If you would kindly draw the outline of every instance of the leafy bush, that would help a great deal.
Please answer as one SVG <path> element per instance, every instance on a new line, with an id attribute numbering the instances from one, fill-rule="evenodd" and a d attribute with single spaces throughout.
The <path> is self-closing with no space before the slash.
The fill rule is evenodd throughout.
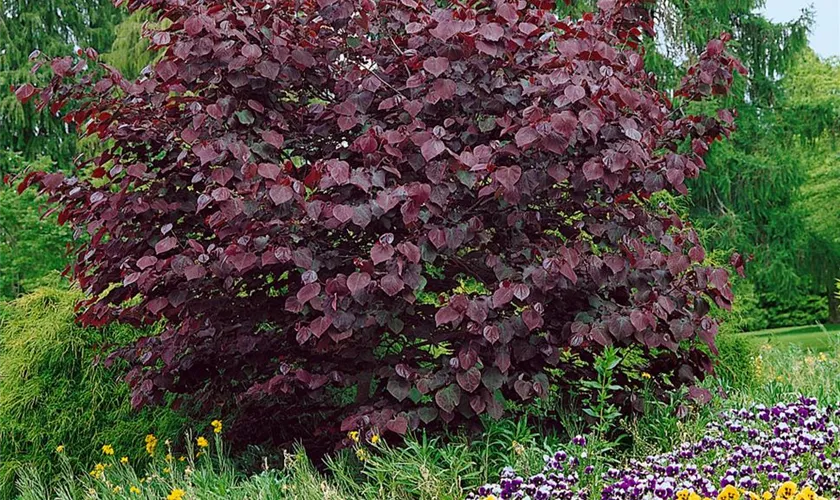
<path id="1" fill-rule="evenodd" d="M 756 381 L 756 366 L 755 361 L 758 354 L 755 344 L 751 339 L 735 334 L 721 334 L 717 339 L 719 354 L 715 359 L 715 371 L 725 388 L 733 388 L 748 389 Z"/>
<path id="2" fill-rule="evenodd" d="M 551 367 L 560 386 L 593 376 L 590 359 L 606 345 L 637 346 L 662 388 L 695 384 L 712 365 L 698 345 L 713 345 L 717 324 L 707 316 L 710 301 L 727 308 L 732 299 L 726 270 L 701 266 L 705 254 L 695 232 L 665 205 L 651 207 L 645 200 L 658 191 L 686 192 L 684 180 L 698 175 L 710 143 L 728 133 L 733 115 L 722 110 L 717 117 L 690 116 L 676 110 L 645 70 L 639 49 L 643 33 L 653 34 L 649 10 L 634 0 L 601 1 L 602 11 L 578 21 L 556 19 L 553 0 L 439 7 L 433 0 L 336 0 L 320 2 L 253 2 L 129 0 L 129 9 L 151 8 L 166 27 L 150 34 L 152 49 L 164 51 L 151 73 L 132 83 L 97 60 L 95 51 L 45 62 L 56 76 L 44 90 L 24 84 L 15 90 L 22 102 L 33 98 L 100 139 L 105 152 L 80 164 L 96 181 L 32 172 L 20 187 L 36 184 L 60 204 L 60 218 L 92 236 L 78 251 L 74 275 L 89 294 L 80 320 L 89 325 L 168 320 L 166 330 L 118 353 L 134 365 L 128 376 L 135 405 L 162 401 L 167 392 L 194 395 L 206 404 L 238 402 L 255 409 L 245 421 L 248 436 L 301 437 L 367 427 L 402 433 L 423 423 L 462 421 L 485 413 L 500 417 L 506 401 L 546 395 Z M 674 96 L 688 102 L 726 93 L 741 65 L 724 51 L 727 36 L 711 41 Z M 709 394 L 693 386 L 691 396 L 706 400 Z"/>
<path id="3" fill-rule="evenodd" d="M 80 293 L 54 288 L 43 288 L 4 305 L 0 314 L 0 497 L 9 498 L 16 472 L 24 465 L 34 466 L 47 476 L 56 470 L 54 450 L 62 444 L 70 460 L 87 462 L 98 453 L 98 446 L 107 442 L 124 449 L 134 448 L 133 437 L 150 432 L 178 433 L 184 421 L 167 409 L 160 408 L 134 411 L 130 408 L 128 387 L 120 382 L 116 371 L 92 365 L 98 351 L 105 342 L 129 342 L 136 338 L 137 332 L 123 326 L 114 326 L 104 330 L 84 329 L 74 325 L 74 304 L 80 297 Z"/>

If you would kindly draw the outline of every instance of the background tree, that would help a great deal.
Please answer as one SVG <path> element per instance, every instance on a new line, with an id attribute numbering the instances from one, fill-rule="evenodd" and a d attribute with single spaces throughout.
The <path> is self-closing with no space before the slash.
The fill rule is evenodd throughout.
<path id="1" fill-rule="evenodd" d="M 800 223 L 807 232 L 809 238 L 806 255 L 806 265 L 818 284 L 824 288 L 829 298 L 831 322 L 840 322 L 837 299 L 834 292 L 840 272 L 840 212 L 840 164 L 838 142 L 840 131 L 840 63 L 837 59 L 821 60 L 811 50 L 803 52 L 801 59 L 788 73 L 782 83 L 788 100 L 779 115 L 788 135 L 785 146 L 804 162 L 804 178 L 796 208 L 804 216 Z"/>
<path id="2" fill-rule="evenodd" d="M 45 2 L 34 2 L 26 0 L 1 0 L 0 5 L 0 74 L 0 88 L 6 89 L 24 82 L 39 83 L 39 74 L 30 73 L 29 56 L 35 50 L 52 55 L 72 53 L 78 46 L 95 48 L 100 51 L 106 51 L 114 41 L 115 35 L 114 27 L 122 20 L 124 13 L 114 7 L 110 0 L 56 0 Z M 0 96 L 0 123 L 4 124 L 0 134 L 0 150 L 20 152 L 27 161 L 42 156 L 47 157 L 65 167 L 71 165 L 76 152 L 76 139 L 66 125 L 47 113 L 32 113 L 10 93 L 4 91 Z M 0 174 L 7 174 L 11 165 L 0 165 Z"/>

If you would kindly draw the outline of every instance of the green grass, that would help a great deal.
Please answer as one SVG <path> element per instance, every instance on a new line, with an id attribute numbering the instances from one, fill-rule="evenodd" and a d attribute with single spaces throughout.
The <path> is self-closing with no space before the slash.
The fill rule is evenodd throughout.
<path id="1" fill-rule="evenodd" d="M 497 480 L 502 467 L 509 465 L 523 475 L 532 475 L 540 470 L 544 455 L 568 447 L 569 434 L 579 433 L 577 426 L 562 425 L 563 431 L 545 431 L 532 421 L 507 419 L 497 422 L 487 420 L 480 436 L 459 433 L 431 436 L 419 433 L 402 442 L 392 439 L 372 441 L 364 436 L 356 446 L 332 454 L 317 467 L 300 448 L 288 450 L 249 449 L 250 462 L 264 464 L 259 470 L 243 468 L 239 459 L 230 458 L 220 439 L 211 440 L 209 452 L 197 457 L 195 436 L 159 435 L 159 450 L 152 459 L 143 450 L 143 432 L 127 429 L 118 443 L 101 434 L 93 442 L 71 443 L 59 453 L 54 448 L 44 449 L 58 465 L 50 469 L 31 461 L 18 476 L 16 500 L 84 500 L 88 499 L 109 500 L 182 498 L 172 492 L 184 491 L 183 500 L 258 500 L 262 499 L 343 500 L 458 500 L 484 482 Z M 683 442 L 697 441 L 705 434 L 705 425 L 723 409 L 744 407 L 752 403 L 772 404 L 796 399 L 801 393 L 828 403 L 840 400 L 840 327 L 807 326 L 736 334 L 731 338 L 750 340 L 728 346 L 729 357 L 721 358 L 720 363 L 749 376 L 705 381 L 709 389 L 724 384 L 725 398 L 715 389 L 712 404 L 694 408 L 689 417 L 679 417 L 675 409 L 686 401 L 682 394 L 675 394 L 670 405 L 645 397 L 646 412 L 638 417 L 621 420 L 609 439 L 589 438 L 589 461 L 599 472 L 640 457 L 673 449 Z M 106 456 L 97 451 L 88 463 L 70 459 L 78 446 L 100 449 L 103 444 L 113 444 L 117 454 Z M 602 484 L 597 481 L 591 485 L 592 498 L 597 498 Z M 214 436 L 211 429 L 204 429 L 205 436 Z M 119 462 L 124 454 L 128 463 Z"/>
<path id="2" fill-rule="evenodd" d="M 833 343 L 840 339 L 840 325 L 810 325 L 804 326 L 762 330 L 736 334 L 743 338 L 747 338 L 757 344 L 768 344 L 779 347 L 786 345 L 793 344 L 819 352 L 823 352 L 830 349 Z"/>

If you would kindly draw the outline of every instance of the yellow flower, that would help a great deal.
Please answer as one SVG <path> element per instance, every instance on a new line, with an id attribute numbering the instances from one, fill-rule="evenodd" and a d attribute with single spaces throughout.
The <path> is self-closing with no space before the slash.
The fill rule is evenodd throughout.
<path id="1" fill-rule="evenodd" d="M 131 493 L 136 494 L 140 494 L 141 492 L 141 490 L 137 487 L 135 486 L 131 486 L 129 490 Z"/>
<path id="2" fill-rule="evenodd" d="M 169 474 L 171 473 L 171 469 L 169 467 L 165 467 L 163 470 L 164 474 Z"/>
<path id="3" fill-rule="evenodd" d="M 698 494 L 693 491 L 692 491 L 689 496 L 689 500 L 701 500 L 701 498 Z"/>
<path id="4" fill-rule="evenodd" d="M 764 500 L 770 500 L 772 499 L 772 495 L 769 491 L 765 491 L 764 493 L 763 491 L 762 498 Z"/>
<path id="5" fill-rule="evenodd" d="M 186 457 L 184 456 L 179 456 L 178 460 L 181 462 L 184 462 L 186 459 Z"/>
<path id="6" fill-rule="evenodd" d="M 101 463 L 97 463 L 94 467 L 94 468 L 90 473 L 91 476 L 97 479 L 101 479 L 104 475 L 105 467 L 105 465 Z"/>
<path id="7" fill-rule="evenodd" d="M 61 445 L 57 446 L 55 451 L 58 453 L 62 453 L 66 450 L 65 449 L 64 445 Z"/>
<path id="8" fill-rule="evenodd" d="M 651 374 L 647 372 L 643 372 L 641 375 L 642 377 L 646 379 L 650 379 L 651 378 Z"/>
<path id="9" fill-rule="evenodd" d="M 120 463 L 123 464 L 128 464 L 129 460 L 128 457 L 124 456 L 120 458 Z"/>
<path id="10" fill-rule="evenodd" d="M 120 493 L 122 491 L 122 487 L 120 486 L 114 486 L 113 491 L 115 493 Z"/>
<path id="11" fill-rule="evenodd" d="M 215 434 L 220 434 L 222 431 L 223 425 L 221 421 L 219 420 L 212 420 L 211 425 Z"/>
<path id="12" fill-rule="evenodd" d="M 380 436 L 377 434 L 373 434 L 370 439 L 370 442 L 373 444 L 377 444 L 380 440 Z"/>
<path id="13" fill-rule="evenodd" d="M 824 362 L 828 359 L 826 354 L 823 352 L 822 351 L 819 355 L 819 360 Z"/>
<path id="14" fill-rule="evenodd" d="M 483 500 L 497 500 L 497 497 L 494 495 L 490 494 L 480 499 Z"/>
<path id="15" fill-rule="evenodd" d="M 676 493 L 676 500 L 688 500 L 690 495 L 689 491 L 685 489 L 681 490 Z"/>
<path id="16" fill-rule="evenodd" d="M 351 431 L 349 432 L 348 433 L 348 437 L 351 441 L 359 443 L 359 432 L 357 431 Z"/>
<path id="17" fill-rule="evenodd" d="M 102 447 L 102 450 L 103 454 L 108 455 L 114 455 L 114 450 L 112 446 L 108 444 L 107 444 Z"/>
<path id="18" fill-rule="evenodd" d="M 737 488 L 732 485 L 728 485 L 720 491 L 717 497 L 717 500 L 739 500 L 741 495 Z"/>
<path id="19" fill-rule="evenodd" d="M 173 460 L 173 457 L 171 453 L 168 453 L 165 457 L 165 461 L 170 462 Z"/>
<path id="20" fill-rule="evenodd" d="M 149 455 L 154 455 L 158 441 L 156 437 L 152 434 L 148 434 L 145 439 L 145 446 L 146 450 Z"/>
<path id="21" fill-rule="evenodd" d="M 199 436 L 196 441 L 197 442 L 197 446 L 201 448 L 205 448 L 209 446 L 207 439 L 202 436 Z"/>
<path id="22" fill-rule="evenodd" d="M 796 500 L 815 500 L 817 495 L 811 488 L 810 486 L 806 486 L 795 496 Z"/>
<path id="23" fill-rule="evenodd" d="M 183 500 L 186 494 L 186 493 L 183 489 L 177 488 L 172 490 L 170 494 L 167 496 L 167 500 Z"/>
<path id="24" fill-rule="evenodd" d="M 368 451 L 363 448 L 360 448 L 356 450 L 356 454 L 357 458 L 361 461 L 366 461 L 369 457 Z"/>
<path id="25" fill-rule="evenodd" d="M 203 454 L 203 452 L 202 451 L 198 451 L 196 454 L 196 458 L 200 458 Z"/>
<path id="26" fill-rule="evenodd" d="M 796 484 L 791 481 L 787 481 L 780 486 L 776 494 L 776 498 L 780 500 L 788 500 L 792 498 L 796 493 L 798 488 Z"/>

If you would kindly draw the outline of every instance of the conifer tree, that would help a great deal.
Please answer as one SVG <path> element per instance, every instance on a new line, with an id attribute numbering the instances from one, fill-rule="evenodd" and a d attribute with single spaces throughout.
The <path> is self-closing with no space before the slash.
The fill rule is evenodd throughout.
<path id="1" fill-rule="evenodd" d="M 25 82 L 36 83 L 41 75 L 30 73 L 29 56 L 36 50 L 48 55 L 62 55 L 73 52 L 75 47 L 92 47 L 104 53 L 110 48 L 115 38 L 115 27 L 124 17 L 124 12 L 115 8 L 110 0 L 52 0 L 46 3 L 28 0 L 0 0 L 0 90 L 0 122 L 4 125 L 0 131 L 0 149 L 22 153 L 24 159 L 33 159 L 38 156 L 49 157 L 60 166 L 70 165 L 76 152 L 76 139 L 62 123 L 46 113 L 34 113 L 26 106 L 21 105 L 7 89 Z M 0 173 L 9 173 L 13 165 L 0 164 Z"/>

